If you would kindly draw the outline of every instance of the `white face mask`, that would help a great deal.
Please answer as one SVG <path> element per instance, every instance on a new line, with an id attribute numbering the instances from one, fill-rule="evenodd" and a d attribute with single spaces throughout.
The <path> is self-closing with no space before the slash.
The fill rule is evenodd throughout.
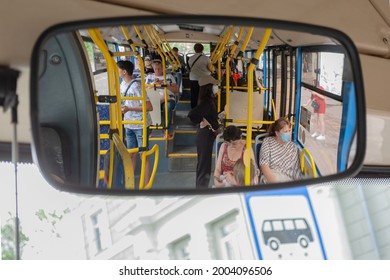
<path id="1" fill-rule="evenodd" d="M 213 89 L 213 94 L 217 94 L 218 92 L 218 85 L 213 85 L 212 91 Z"/>

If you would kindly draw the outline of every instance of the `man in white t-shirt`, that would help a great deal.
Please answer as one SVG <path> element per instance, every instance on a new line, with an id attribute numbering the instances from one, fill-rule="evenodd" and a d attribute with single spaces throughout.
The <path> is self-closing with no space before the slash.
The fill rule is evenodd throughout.
<path id="1" fill-rule="evenodd" d="M 191 96 L 191 108 L 195 108 L 198 102 L 199 90 L 199 86 L 198 82 L 200 78 L 207 75 L 211 75 L 210 69 L 211 67 L 211 61 L 208 57 L 203 54 L 203 50 L 204 48 L 202 44 L 196 43 L 194 46 L 195 54 L 189 58 L 188 63 L 188 67 L 190 71 L 190 75 L 189 76 L 190 80 Z"/>
<path id="2" fill-rule="evenodd" d="M 134 64 L 129 61 L 124 61 L 122 60 L 117 62 L 119 74 L 122 79 L 121 85 L 120 86 L 121 96 L 132 97 L 141 97 L 142 93 L 141 86 L 139 82 L 133 78 Z M 128 149 L 137 148 L 137 147 L 141 148 L 143 140 L 143 125 L 139 124 L 125 124 L 126 145 Z M 124 120 L 135 121 L 142 121 L 143 118 L 142 113 L 142 100 L 125 100 L 123 105 L 121 107 L 122 112 L 124 115 Z M 149 157 L 146 157 L 145 168 L 145 176 L 144 185 L 146 185 L 149 181 L 151 170 Z M 146 113 L 148 127 L 151 123 L 151 118 L 149 112 L 153 110 L 153 106 L 147 97 L 146 105 L 147 115 Z M 136 159 L 137 153 L 131 154 L 134 171 L 136 167 Z M 148 150 L 148 138 L 147 136 L 146 147 Z"/>
<path id="3" fill-rule="evenodd" d="M 172 74 L 166 74 L 166 79 L 168 98 L 168 123 L 167 127 L 169 130 L 172 120 L 172 112 L 176 105 L 176 95 L 179 91 L 178 85 L 176 84 L 176 80 Z M 154 72 L 147 75 L 145 82 L 147 84 L 164 84 L 164 80 L 162 64 L 161 60 L 153 60 L 152 65 Z M 165 101 L 164 94 L 164 88 L 157 88 L 160 95 L 160 102 L 163 110 Z"/>

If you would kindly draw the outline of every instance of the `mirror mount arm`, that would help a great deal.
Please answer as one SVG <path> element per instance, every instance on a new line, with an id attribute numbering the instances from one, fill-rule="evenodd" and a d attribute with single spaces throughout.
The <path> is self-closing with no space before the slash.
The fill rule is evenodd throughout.
<path id="1" fill-rule="evenodd" d="M 17 129 L 18 118 L 17 116 L 18 100 L 18 96 L 16 93 L 17 82 L 20 72 L 16 70 L 9 68 L 9 66 L 0 66 L 0 107 L 3 107 L 3 111 L 6 112 L 9 107 L 11 108 L 11 122 L 14 128 L 14 132 L 12 144 L 12 159 L 14 164 L 15 182 L 15 245 L 15 256 L 17 260 L 20 260 L 20 256 L 21 252 L 20 247 L 20 233 L 20 227 L 18 201 L 17 165 L 18 159 Z"/>

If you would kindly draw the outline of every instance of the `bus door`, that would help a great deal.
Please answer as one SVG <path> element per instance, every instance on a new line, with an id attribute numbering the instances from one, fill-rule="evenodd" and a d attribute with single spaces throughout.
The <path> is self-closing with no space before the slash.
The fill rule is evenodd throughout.
<path id="1" fill-rule="evenodd" d="M 355 102 L 353 97 L 354 86 L 345 65 L 349 65 L 345 60 L 347 59 L 341 48 L 336 45 L 330 45 L 328 46 L 300 48 L 298 58 L 298 82 L 296 103 L 300 105 L 296 108 L 297 121 L 298 123 L 295 128 L 295 139 L 301 148 L 305 148 L 308 152 L 309 157 L 314 160 L 316 172 L 321 176 L 330 175 L 345 170 L 348 164 L 350 150 L 356 130 L 356 113 L 351 106 Z"/>

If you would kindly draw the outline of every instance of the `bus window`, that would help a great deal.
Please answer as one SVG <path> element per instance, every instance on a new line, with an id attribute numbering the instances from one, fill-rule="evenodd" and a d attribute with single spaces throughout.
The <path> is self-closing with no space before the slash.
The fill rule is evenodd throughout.
<path id="1" fill-rule="evenodd" d="M 263 232 L 268 232 L 272 231 L 271 222 L 269 221 L 265 221 L 263 225 L 263 229 L 262 227 Z"/>
<path id="2" fill-rule="evenodd" d="M 322 51 L 303 52 L 302 57 L 300 117 L 299 122 L 298 140 L 302 146 L 308 149 L 313 158 L 318 171 L 322 177 L 339 171 L 340 165 L 338 161 L 340 136 L 342 128 L 341 126 L 343 109 L 342 85 L 343 81 L 344 53 L 334 52 L 338 50 L 329 47 L 330 51 L 326 48 Z"/>
<path id="3" fill-rule="evenodd" d="M 327 91 L 336 95 L 341 96 L 342 86 L 342 79 L 344 59 L 344 54 L 324 52 L 325 53 L 320 53 L 320 63 L 319 80 L 319 84 L 315 86 L 320 86 Z"/>
<path id="4" fill-rule="evenodd" d="M 342 114 L 342 102 L 325 95 L 319 92 L 303 87 L 301 89 L 300 124 L 299 122 L 300 129 L 298 135 L 298 140 L 303 146 L 309 150 L 322 176 L 337 173 L 337 165 L 338 143 L 340 134 Z M 317 109 L 312 106 L 313 100 L 320 100 L 322 108 Z M 321 135 L 325 136 L 322 138 L 318 137 Z"/>
<path id="5" fill-rule="evenodd" d="M 275 231 L 282 231 L 283 229 L 283 225 L 281 220 L 276 220 L 272 222 L 274 232 Z"/>
<path id="6" fill-rule="evenodd" d="M 283 225 L 284 223 L 284 229 L 287 230 L 293 230 L 294 228 L 294 224 L 292 220 L 284 220 Z"/>
<path id="7" fill-rule="evenodd" d="M 303 219 L 296 219 L 295 222 L 295 228 L 298 230 L 303 230 L 308 228 L 308 226 L 305 220 Z"/>

